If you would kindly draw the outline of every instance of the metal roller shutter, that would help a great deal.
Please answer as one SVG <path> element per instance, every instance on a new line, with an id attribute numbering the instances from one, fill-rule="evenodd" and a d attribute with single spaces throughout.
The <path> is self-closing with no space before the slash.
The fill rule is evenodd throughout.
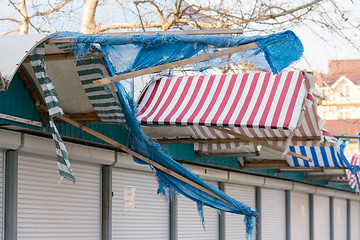
<path id="1" fill-rule="evenodd" d="M 329 197 L 314 195 L 314 239 L 319 240 L 326 240 L 330 239 L 330 222 L 329 201 Z"/>
<path id="2" fill-rule="evenodd" d="M 51 240 L 62 240 L 67 239 L 72 240 L 89 239 L 100 240 L 101 212 L 100 175 L 100 166 L 73 163 L 72 167 L 77 180 L 76 185 L 69 181 L 65 180 L 58 184 L 59 176 L 56 159 L 49 160 L 39 158 L 19 156 L 18 197 L 18 240 L 42 239 Z"/>
<path id="3" fill-rule="evenodd" d="M 359 240 L 360 238 L 360 233 L 359 229 L 360 223 L 360 202 L 352 200 L 351 203 L 351 224 L 350 222 L 351 228 L 351 240 Z"/>
<path id="4" fill-rule="evenodd" d="M 2 240 L 3 236 L 3 208 L 4 202 L 3 204 L 4 188 L 4 158 L 3 151 L 4 150 L 0 149 L 0 237 Z"/>
<path id="5" fill-rule="evenodd" d="M 186 198 L 179 194 L 178 205 L 178 240 L 217 240 L 219 234 L 218 227 L 218 223 L 219 215 L 217 210 L 204 206 L 205 230 L 202 225 L 198 212 L 196 203 Z M 215 184 L 216 183 L 210 183 Z"/>
<path id="6" fill-rule="evenodd" d="M 262 205 L 261 209 L 262 219 L 262 238 L 268 240 L 280 240 L 285 239 L 286 233 L 286 227 L 285 229 L 286 222 L 285 217 L 286 219 L 285 208 L 285 191 L 281 190 L 268 189 L 264 188 L 262 190 L 261 199 Z"/>
<path id="7" fill-rule="evenodd" d="M 240 215 L 236 214 L 229 213 L 225 213 L 225 240 L 231 240 L 246 239 L 246 234 L 244 221 L 244 217 Z M 255 187 L 235 184 L 225 184 L 225 191 L 228 195 L 245 204 L 255 209 Z"/>
<path id="8" fill-rule="evenodd" d="M 333 208 L 334 214 L 334 240 L 343 240 L 347 238 L 347 203 L 345 199 L 342 199 L 334 198 L 334 210 Z"/>
<path id="9" fill-rule="evenodd" d="M 157 189 L 158 185 L 154 173 L 149 173 L 137 171 L 118 169 L 114 168 L 113 173 L 113 182 L 112 217 L 112 232 L 113 240 L 122 239 L 130 240 L 135 239 L 160 240 L 169 238 L 169 201 L 163 197 L 157 194 Z M 134 191 L 133 198 L 127 196 L 126 193 L 130 193 Z"/>
<path id="10" fill-rule="evenodd" d="M 310 238 L 310 228 L 309 207 L 309 198 L 308 194 L 305 193 L 291 192 L 290 198 L 291 200 L 290 204 L 291 208 L 290 210 L 291 212 L 291 239 L 294 240 L 305 240 Z"/>

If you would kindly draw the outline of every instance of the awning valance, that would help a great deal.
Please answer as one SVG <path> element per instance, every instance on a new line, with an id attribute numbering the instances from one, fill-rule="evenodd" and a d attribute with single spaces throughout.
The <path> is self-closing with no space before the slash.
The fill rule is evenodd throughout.
<path id="1" fill-rule="evenodd" d="M 298 124 L 301 111 L 305 103 L 305 98 L 310 88 L 310 83 L 303 77 L 303 73 L 299 71 L 293 72 L 284 72 L 278 75 L 267 73 L 258 73 L 223 75 L 179 77 L 168 78 L 151 83 L 139 102 L 139 112 L 138 119 L 144 124 L 191 125 L 245 127 L 271 129 L 294 130 Z"/>
<path id="2" fill-rule="evenodd" d="M 301 71 L 284 72 L 278 75 L 267 73 L 258 73 L 203 76 L 173 77 L 152 82 L 140 97 L 138 121 L 151 126 L 168 126 L 172 125 L 187 126 L 195 139 L 230 139 L 235 137 L 218 130 L 218 127 L 229 127 L 235 132 L 253 138 L 265 138 L 269 139 L 280 138 L 303 137 L 303 140 L 295 140 L 287 144 L 294 145 L 317 145 L 322 138 L 333 141 L 333 136 L 322 127 L 322 121 L 317 114 L 315 100 L 311 94 L 313 83 L 311 76 Z M 240 147 L 242 143 L 230 144 L 223 144 L 219 143 L 209 144 L 195 144 L 195 150 L 207 151 L 207 149 L 224 149 L 234 148 L 235 145 Z M 275 145 L 284 145 L 284 140 Z"/>

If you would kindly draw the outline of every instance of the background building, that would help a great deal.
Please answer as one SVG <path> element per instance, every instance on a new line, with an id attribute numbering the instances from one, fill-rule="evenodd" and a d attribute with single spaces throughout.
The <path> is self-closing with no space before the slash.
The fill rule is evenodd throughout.
<path id="1" fill-rule="evenodd" d="M 322 118 L 326 120 L 325 128 L 333 133 L 354 135 L 360 131 L 360 59 L 355 60 L 329 60 L 329 69 L 328 74 L 316 74 L 316 81 L 320 91 L 323 95 L 323 99 L 318 106 L 318 113 Z M 351 140 L 347 150 L 347 154 L 355 153 L 359 154 L 359 151 L 355 140 Z"/>

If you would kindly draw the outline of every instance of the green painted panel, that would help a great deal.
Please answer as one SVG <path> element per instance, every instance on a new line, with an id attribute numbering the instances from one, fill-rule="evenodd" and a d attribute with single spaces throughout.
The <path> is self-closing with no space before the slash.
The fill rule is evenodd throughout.
<path id="1" fill-rule="evenodd" d="M 8 90 L 6 92 L 0 91 L 0 113 L 22 118 L 34 121 L 43 122 L 38 112 L 35 107 L 34 102 L 30 96 L 29 90 L 25 88 L 23 82 L 16 73 L 11 83 Z M 40 130 L 43 128 L 8 120 L 0 119 L 0 123 L 8 124 L 21 127 L 38 130 Z"/>
<path id="2" fill-rule="evenodd" d="M 190 161 L 197 163 L 200 163 L 213 165 L 232 168 L 237 169 L 241 169 L 240 165 L 238 162 L 236 157 L 202 157 L 200 158 L 196 157 L 196 155 L 192 144 L 186 144 L 182 145 L 162 145 L 162 150 L 170 156 L 176 159 Z"/>
<path id="3" fill-rule="evenodd" d="M 34 105 L 34 103 L 30 96 L 28 89 L 24 88 L 24 85 L 21 79 L 16 74 L 7 92 L 0 92 L 0 113 L 36 121 L 42 122 L 41 118 Z M 197 158 L 192 144 L 187 144 L 185 145 L 163 145 L 162 148 L 165 153 L 176 159 L 190 161 L 196 163 L 200 163 L 236 169 L 242 169 L 236 157 L 205 157 Z M 128 145 L 128 131 L 125 126 L 117 124 L 85 124 L 89 127 L 96 131 L 101 133 L 125 145 Z M 272 169 L 246 169 L 248 171 L 291 180 L 301 181 L 323 186 L 327 185 L 327 181 L 323 180 L 304 180 L 305 173 L 280 173 Z M 56 124 L 61 135 L 97 143 L 106 143 L 101 140 L 73 126 L 66 124 Z M 0 123 L 8 124 L 31 129 L 41 130 L 42 128 L 7 120 L 0 119 Z M 345 185 L 329 185 L 329 187 L 350 191 L 354 191 Z M 48 125 L 46 128 L 49 131 Z"/>
<path id="4" fill-rule="evenodd" d="M 127 145 L 128 141 L 128 132 L 127 128 L 123 125 L 117 124 L 86 124 L 86 126 L 124 145 Z M 58 130 L 61 136 L 65 136 L 74 138 L 93 142 L 97 143 L 108 144 L 100 139 L 78 128 L 68 124 L 56 124 Z M 50 132 L 49 126 L 46 127 L 47 131 Z"/>

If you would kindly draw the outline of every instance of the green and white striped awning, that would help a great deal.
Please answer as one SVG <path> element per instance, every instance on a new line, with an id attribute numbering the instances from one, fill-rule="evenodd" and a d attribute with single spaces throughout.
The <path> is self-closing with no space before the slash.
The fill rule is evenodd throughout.
<path id="1" fill-rule="evenodd" d="M 92 81 L 98 80 L 104 78 L 104 65 L 102 59 L 98 58 L 91 58 L 93 59 L 78 60 L 76 64 L 76 69 L 78 73 L 81 83 L 92 105 L 102 122 L 125 123 L 125 118 L 120 105 L 117 100 L 113 95 L 111 91 L 108 86 L 94 86 Z"/>
<path id="2" fill-rule="evenodd" d="M 57 98 L 55 90 L 50 78 L 47 74 L 45 68 L 44 53 L 45 51 L 44 44 L 41 44 L 30 53 L 29 58 L 31 65 L 40 84 L 45 97 L 45 101 L 47 106 L 50 118 L 50 127 L 52 132 L 52 136 L 55 143 L 57 156 L 58 168 L 60 175 L 61 176 L 75 182 L 75 178 L 71 168 L 71 161 L 68 155 L 68 153 L 61 137 L 54 123 L 53 118 L 58 115 L 63 115 L 64 113 Z"/>

